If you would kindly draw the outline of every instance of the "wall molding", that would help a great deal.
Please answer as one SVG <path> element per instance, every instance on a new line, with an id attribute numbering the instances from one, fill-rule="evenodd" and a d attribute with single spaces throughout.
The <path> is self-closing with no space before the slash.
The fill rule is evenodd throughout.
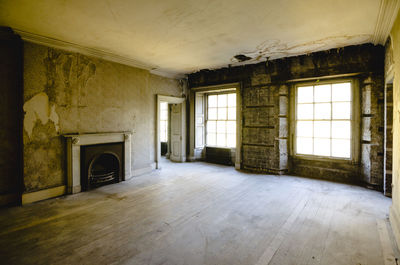
<path id="1" fill-rule="evenodd" d="M 186 75 L 184 74 L 173 73 L 171 72 L 163 71 L 159 69 L 155 68 L 150 70 L 150 73 L 160 76 L 168 78 L 176 79 L 180 79 L 185 78 Z"/>
<path id="2" fill-rule="evenodd" d="M 66 185 L 62 185 L 64 186 L 60 186 L 42 190 L 34 192 L 26 193 L 22 194 L 22 205 L 23 205 L 43 200 L 60 196 L 66 194 L 67 189 Z"/>
<path id="3" fill-rule="evenodd" d="M 138 176 L 146 174 L 152 172 L 152 170 L 154 170 L 156 166 L 155 167 L 155 163 L 152 163 L 152 164 L 146 167 L 136 169 L 132 169 L 132 177 L 138 177 Z"/>
<path id="4" fill-rule="evenodd" d="M 121 64 L 142 69 L 147 70 L 151 73 L 157 75 L 164 77 L 175 79 L 183 78 L 184 75 L 161 70 L 155 65 L 145 63 L 111 52 L 99 49 L 86 47 L 75 43 L 60 40 L 53 38 L 47 37 L 37 34 L 28 32 L 14 28 L 13 27 L 14 32 L 18 34 L 23 40 L 29 42 L 54 48 L 77 53 Z"/>
<path id="5" fill-rule="evenodd" d="M 384 45 L 389 35 L 397 15 L 400 5 L 399 0 L 381 0 L 378 16 L 373 36 L 372 40 L 375 45 L 379 44 Z"/>

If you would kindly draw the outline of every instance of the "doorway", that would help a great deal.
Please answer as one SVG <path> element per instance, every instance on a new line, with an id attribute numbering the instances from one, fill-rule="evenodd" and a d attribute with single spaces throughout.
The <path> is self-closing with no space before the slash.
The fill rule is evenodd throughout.
<path id="1" fill-rule="evenodd" d="M 161 169 L 161 163 L 163 159 L 168 159 L 175 162 L 186 162 L 186 105 L 185 98 L 157 95 L 157 119 L 156 164 L 157 169 Z"/>
<path id="2" fill-rule="evenodd" d="M 161 151 L 160 150 L 161 159 L 169 159 L 170 155 L 170 128 L 169 124 L 170 118 L 169 119 L 170 113 L 170 105 L 166 102 L 160 102 L 160 114 L 159 131 L 160 135 Z"/>

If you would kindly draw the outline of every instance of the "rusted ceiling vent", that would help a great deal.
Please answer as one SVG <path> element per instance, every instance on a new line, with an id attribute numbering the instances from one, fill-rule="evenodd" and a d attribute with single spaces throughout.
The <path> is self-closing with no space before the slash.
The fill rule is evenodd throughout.
<path id="1" fill-rule="evenodd" d="M 238 60 L 240 62 L 248 61 L 248 60 L 252 59 L 252 58 L 242 54 L 237 54 L 239 55 L 235 55 L 234 58 Z"/>

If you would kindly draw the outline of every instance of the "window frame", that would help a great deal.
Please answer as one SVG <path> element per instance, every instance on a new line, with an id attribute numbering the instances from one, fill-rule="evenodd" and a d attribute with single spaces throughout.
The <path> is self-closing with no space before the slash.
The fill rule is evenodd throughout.
<path id="1" fill-rule="evenodd" d="M 360 132 L 359 119 L 359 108 L 360 104 L 359 99 L 359 89 L 358 80 L 354 78 L 340 77 L 336 78 L 319 80 L 319 79 L 295 83 L 292 87 L 292 93 L 293 98 L 292 103 L 292 113 L 291 118 L 292 130 L 291 136 L 292 140 L 291 151 L 293 157 L 301 159 L 323 161 L 340 161 L 352 163 L 357 163 L 359 160 L 359 150 Z M 350 128 L 350 158 L 328 156 L 304 154 L 297 153 L 296 146 L 297 148 L 297 116 L 298 94 L 297 96 L 298 87 L 311 86 L 329 84 L 337 84 L 340 83 L 350 83 L 351 87 Z M 331 121 L 333 120 L 331 116 Z"/>
<path id="2" fill-rule="evenodd" d="M 206 147 L 221 148 L 230 149 L 234 149 L 238 146 L 237 139 L 237 95 L 236 90 L 225 90 L 221 91 L 211 91 L 204 93 L 205 118 L 204 123 L 204 127 L 205 137 L 204 146 Z M 235 120 L 229 120 L 228 117 L 228 112 L 227 115 L 227 119 L 223 120 L 224 121 L 235 121 L 236 126 L 235 137 L 235 146 L 233 147 L 226 146 L 210 145 L 207 142 L 207 134 L 208 136 L 207 128 L 209 120 L 209 116 L 208 97 L 212 95 L 221 95 L 223 94 L 235 94 L 236 96 L 235 109 L 235 113 L 236 115 Z M 225 137 L 227 143 L 227 137 L 228 133 L 226 132 L 225 133 Z M 217 116 L 218 114 L 218 106 L 216 107 L 217 111 Z M 229 109 L 228 102 L 226 108 Z M 218 117 L 216 120 L 212 120 L 218 122 Z M 216 134 L 218 134 L 217 131 Z"/>

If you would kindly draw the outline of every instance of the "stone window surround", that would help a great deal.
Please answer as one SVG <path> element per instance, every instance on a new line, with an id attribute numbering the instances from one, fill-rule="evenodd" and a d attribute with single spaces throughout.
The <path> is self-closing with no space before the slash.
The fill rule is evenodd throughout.
<path id="1" fill-rule="evenodd" d="M 189 130 L 192 132 L 190 136 L 190 155 L 189 160 L 193 161 L 200 158 L 202 155 L 204 147 L 196 147 L 195 142 L 195 110 L 195 99 L 197 93 L 205 94 L 209 93 L 228 92 L 236 91 L 236 130 L 236 148 L 230 148 L 235 154 L 235 168 L 240 170 L 241 166 L 241 147 L 242 115 L 241 111 L 242 107 L 241 90 L 241 83 L 223 83 L 223 84 L 195 87 L 191 87 L 191 96 L 190 100 L 191 104 L 190 112 L 190 125 L 193 130 Z M 223 147 L 217 147 L 220 148 L 225 148 Z"/>
<path id="2" fill-rule="evenodd" d="M 62 135 L 66 138 L 67 146 L 67 193 L 70 194 L 79 193 L 81 190 L 81 185 L 80 181 L 81 177 L 81 157 L 80 153 L 81 149 L 81 146 L 90 145 L 123 142 L 124 144 L 124 176 L 123 181 L 131 178 L 131 138 L 132 132 L 113 132 L 109 133 L 98 133 L 76 134 L 70 134 Z"/>
<path id="3" fill-rule="evenodd" d="M 345 76 L 342 77 L 334 78 L 321 78 L 322 80 L 302 81 L 294 83 L 291 90 L 291 112 L 290 116 L 291 132 L 291 139 L 293 140 L 290 147 L 290 151 L 291 155 L 298 158 L 307 160 L 328 161 L 345 161 L 349 162 L 353 164 L 358 163 L 359 159 L 359 152 L 360 130 L 358 125 L 360 120 L 360 111 L 359 90 L 359 86 L 357 78 Z M 352 102 L 351 106 L 352 110 L 351 125 L 351 159 L 345 158 L 328 157 L 315 155 L 311 155 L 295 154 L 295 146 L 296 142 L 295 135 L 296 125 L 295 127 L 296 104 L 296 100 L 297 96 L 296 93 L 297 87 L 311 85 L 331 84 L 336 83 L 340 83 L 343 82 L 350 82 L 352 91 Z"/>

